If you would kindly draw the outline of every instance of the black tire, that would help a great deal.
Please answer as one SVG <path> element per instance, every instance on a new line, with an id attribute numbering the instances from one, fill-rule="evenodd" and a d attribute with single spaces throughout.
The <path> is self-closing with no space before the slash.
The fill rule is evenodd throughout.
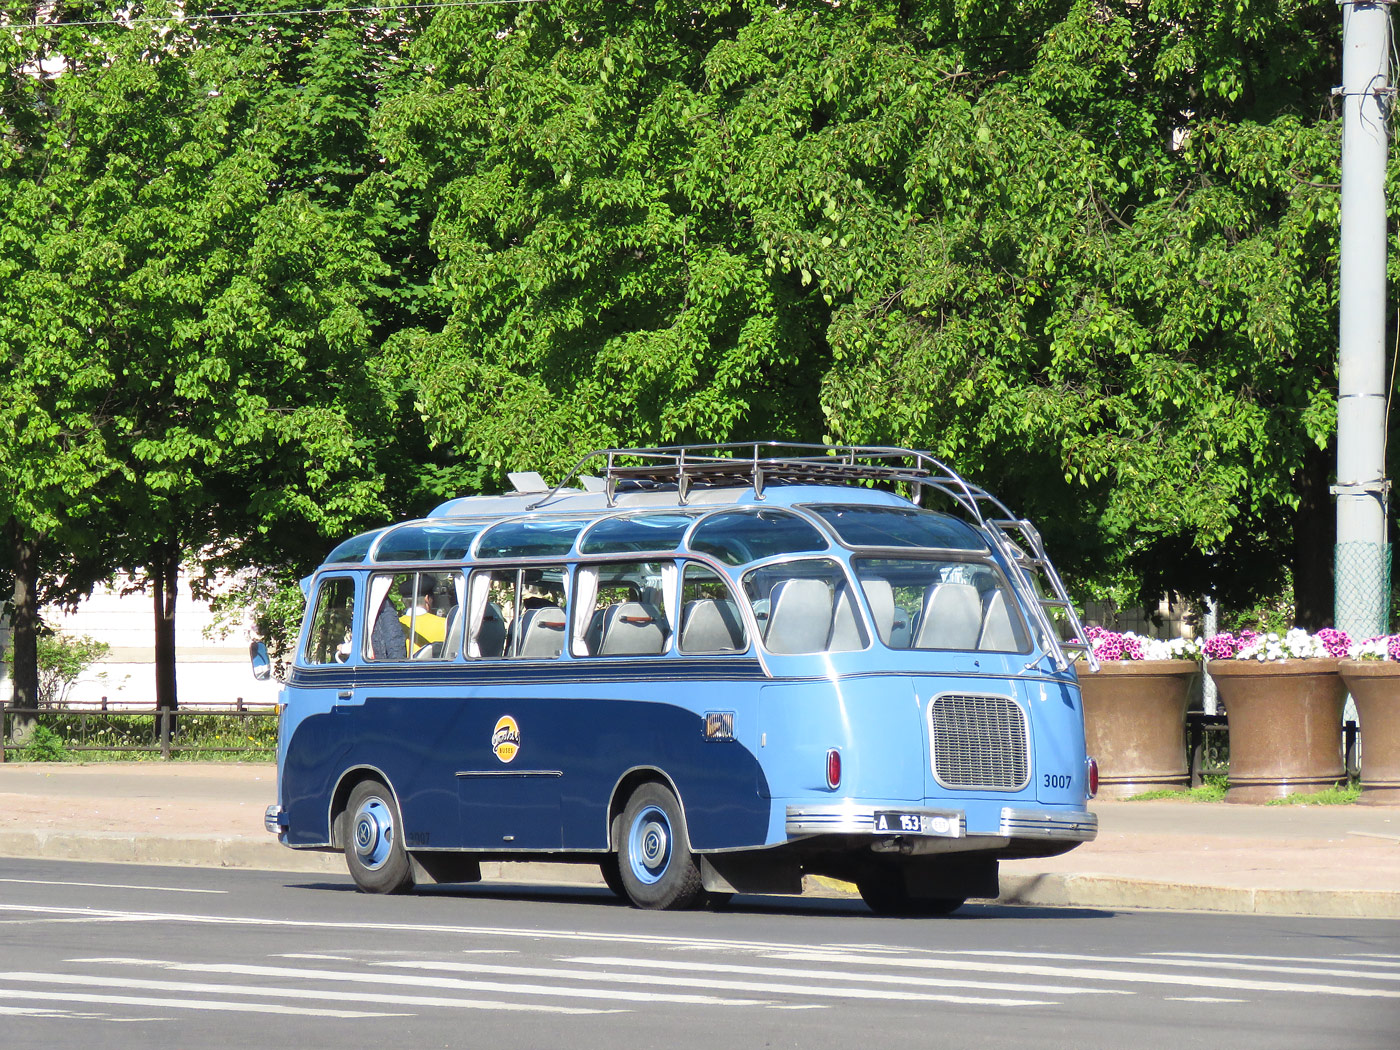
<path id="1" fill-rule="evenodd" d="M 936 917 L 950 915 L 966 902 L 967 897 L 916 897 L 909 894 L 901 871 L 896 867 L 870 869 L 857 877 L 857 887 L 863 900 L 875 914 L 890 917 Z"/>
<path id="2" fill-rule="evenodd" d="M 605 885 L 618 897 L 624 900 L 628 899 L 626 890 L 622 880 L 619 859 L 616 853 L 609 853 L 600 860 L 599 865 Z"/>
<path id="3" fill-rule="evenodd" d="M 349 871 L 358 889 L 364 892 L 385 894 L 402 893 L 411 890 L 414 884 L 411 865 L 403 844 L 399 811 L 392 792 L 381 781 L 370 779 L 357 784 L 350 794 L 345 815 L 345 854 Z"/>
<path id="4" fill-rule="evenodd" d="M 662 784 L 648 783 L 640 786 L 629 799 L 623 814 L 617 854 L 620 878 L 626 896 L 636 907 L 651 910 L 678 910 L 693 907 L 703 892 L 698 865 L 690 849 L 683 810 L 674 794 Z"/>

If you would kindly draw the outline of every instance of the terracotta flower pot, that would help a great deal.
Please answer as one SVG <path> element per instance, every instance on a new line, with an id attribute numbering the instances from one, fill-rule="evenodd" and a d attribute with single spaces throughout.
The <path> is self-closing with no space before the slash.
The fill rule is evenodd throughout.
<path id="1" fill-rule="evenodd" d="M 1156 789 L 1185 789 L 1190 782 L 1185 740 L 1185 715 L 1192 681 L 1200 666 L 1191 660 L 1150 660 L 1146 661 L 1101 661 L 1097 673 L 1079 667 L 1079 682 L 1084 708 L 1087 753 L 1098 761 L 1100 773 L 1099 798 L 1122 798 Z"/>
<path id="2" fill-rule="evenodd" d="M 1230 768 L 1225 802 L 1260 803 L 1294 794 L 1316 792 L 1346 781 L 1341 739 L 1341 722 L 1346 693 L 1335 659 L 1292 659 L 1270 662 L 1251 660 L 1211 660 L 1206 666 L 1226 707 L 1230 749 Z"/>
<path id="3" fill-rule="evenodd" d="M 1342 660 L 1339 666 L 1341 676 L 1356 705 L 1361 732 L 1361 793 L 1358 803 L 1400 805 L 1400 663 L 1386 660 Z"/>

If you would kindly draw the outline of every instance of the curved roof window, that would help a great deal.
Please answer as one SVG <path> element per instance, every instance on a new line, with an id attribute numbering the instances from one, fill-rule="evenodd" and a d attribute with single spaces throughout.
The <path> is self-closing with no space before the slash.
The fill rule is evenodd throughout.
<path id="1" fill-rule="evenodd" d="M 413 523 L 397 527 L 385 534 L 374 551 L 374 562 L 462 560 L 466 558 L 473 539 L 483 529 L 483 525 Z"/>
<path id="2" fill-rule="evenodd" d="M 344 541 L 334 548 L 324 560 L 324 564 L 351 563 L 359 562 L 364 560 L 375 540 L 384 530 L 380 529 L 356 535 Z"/>
<path id="3" fill-rule="evenodd" d="M 985 540 L 969 525 L 948 515 L 912 508 L 841 504 L 810 505 L 804 508 L 820 516 L 833 530 L 842 542 L 851 547 L 905 547 L 981 551 L 988 549 Z"/>
<path id="4" fill-rule="evenodd" d="M 728 565 L 738 565 L 777 555 L 828 550 L 830 544 L 813 525 L 795 514 L 775 509 L 723 511 L 704 519 L 695 529 L 689 542 L 690 549 L 711 555 Z"/>
<path id="5" fill-rule="evenodd" d="M 588 529 L 580 545 L 580 552 L 584 554 L 623 553 L 650 551 L 669 551 L 678 546 L 686 531 L 694 520 L 696 515 L 669 513 L 603 519 Z"/>
<path id="6" fill-rule="evenodd" d="M 478 558 L 533 557 L 567 554 L 572 548 L 576 535 L 590 522 L 586 520 L 566 519 L 528 519 L 506 521 L 493 526 L 482 536 L 477 553 Z"/>

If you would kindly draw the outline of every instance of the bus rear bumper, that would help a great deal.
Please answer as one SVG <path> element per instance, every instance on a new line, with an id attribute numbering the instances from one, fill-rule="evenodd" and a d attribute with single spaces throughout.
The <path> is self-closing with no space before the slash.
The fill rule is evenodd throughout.
<path id="1" fill-rule="evenodd" d="M 1091 812 L 1002 806 L 997 830 L 968 832 L 966 813 L 955 809 L 908 806 L 876 806 L 848 803 L 826 805 L 794 805 L 786 807 L 786 834 L 789 841 L 832 835 L 869 837 L 872 851 L 911 854 L 971 851 L 1012 847 L 1019 852 L 1041 853 L 1035 847 L 1043 845 L 1050 854 L 1096 838 L 1099 819 Z"/>

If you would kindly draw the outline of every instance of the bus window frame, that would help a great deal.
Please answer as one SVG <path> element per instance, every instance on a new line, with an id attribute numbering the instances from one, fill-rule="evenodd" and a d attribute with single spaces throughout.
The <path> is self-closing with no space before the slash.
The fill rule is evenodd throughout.
<path id="1" fill-rule="evenodd" d="M 318 573 L 312 577 L 307 605 L 308 611 L 303 618 L 303 627 L 298 639 L 293 666 L 314 669 L 336 667 L 347 667 L 360 662 L 359 633 L 355 626 L 364 604 L 363 589 L 363 573 L 342 564 L 338 564 L 324 572 Z M 335 660 L 327 662 L 314 662 L 308 659 L 308 650 L 320 601 L 326 589 L 332 581 L 348 579 L 351 584 L 351 598 L 350 649 L 345 660 Z"/>
<path id="2" fill-rule="evenodd" d="M 571 610 L 574 604 L 574 587 L 572 579 L 572 561 L 557 558 L 549 560 L 511 559 L 495 560 L 487 557 L 484 561 L 459 564 L 454 568 L 465 578 L 465 585 L 462 620 L 462 644 L 455 660 L 432 662 L 452 664 L 458 660 L 471 664 L 547 664 L 571 658 Z M 519 646 L 519 639 L 508 636 L 506 650 L 499 656 L 469 656 L 472 643 L 470 606 L 472 589 L 472 578 L 478 573 L 512 572 L 516 574 L 514 605 L 511 619 L 507 623 L 508 633 L 518 617 L 523 618 L 521 573 L 532 569 L 546 571 L 552 568 L 560 568 L 565 622 L 565 638 L 560 654 L 553 657 L 522 657 L 511 652 Z"/>
<path id="3" fill-rule="evenodd" d="M 880 636 L 871 611 L 869 625 L 875 640 L 892 653 L 974 653 L 991 656 L 1025 657 L 1036 651 L 1038 645 L 1032 624 L 1022 603 L 1022 597 L 999 561 L 989 552 L 980 555 L 976 552 L 926 548 L 858 548 L 846 563 L 860 589 L 862 601 L 869 602 L 856 561 L 863 560 L 884 560 L 968 564 L 992 571 L 996 576 L 1010 615 L 1014 616 L 1013 633 L 1024 639 L 1026 648 L 1019 650 L 991 649 L 967 649 L 907 646 L 899 647 L 890 645 Z"/>
<path id="4" fill-rule="evenodd" d="M 653 659 L 677 656 L 680 618 L 679 598 L 683 559 L 679 558 L 673 550 L 657 556 L 649 556 L 641 552 L 625 552 L 631 556 L 624 557 L 614 553 L 597 555 L 571 562 L 569 568 L 574 579 L 571 594 L 575 599 L 574 608 L 568 619 L 569 633 L 565 650 L 571 659 L 584 660 Z M 666 619 L 666 645 L 659 653 L 619 654 L 602 655 L 588 652 L 587 636 L 589 624 L 582 622 L 583 613 L 581 605 L 576 600 L 582 589 L 577 578 L 577 573 L 612 565 L 642 564 L 648 562 L 670 567 L 670 579 L 665 579 L 666 572 L 663 567 L 661 612 Z M 593 609 L 588 610 L 589 623 L 597 608 L 596 588 L 593 593 Z"/>
<path id="5" fill-rule="evenodd" d="M 797 555 L 776 555 L 737 567 L 737 590 L 742 599 L 741 609 L 752 623 L 749 628 L 753 632 L 751 645 L 755 646 L 768 658 L 775 657 L 781 660 L 821 658 L 871 652 L 875 644 L 880 641 L 864 592 L 855 576 L 850 560 L 828 551 Z M 767 627 L 759 629 L 757 613 L 743 581 L 752 573 L 779 565 L 804 561 L 821 561 L 835 564 L 842 575 L 847 592 L 854 597 L 854 609 L 858 610 L 860 619 L 858 626 L 864 637 L 865 645 L 858 649 L 832 650 L 828 648 L 794 653 L 775 652 L 767 645 Z M 828 643 L 830 639 L 830 628 L 828 628 Z M 835 604 L 833 600 L 833 617 Z"/>

